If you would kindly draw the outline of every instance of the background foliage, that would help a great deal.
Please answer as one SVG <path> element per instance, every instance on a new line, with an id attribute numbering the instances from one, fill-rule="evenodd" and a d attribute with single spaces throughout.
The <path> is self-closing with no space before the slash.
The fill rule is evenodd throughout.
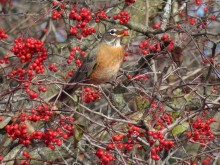
<path id="1" fill-rule="evenodd" d="M 0 0 L 0 142 L 0 160 L 2 164 L 130 164 L 219 164 L 219 106 L 219 82 L 220 62 L 219 57 L 220 3 L 216 0 L 193 0 L 189 1 L 173 0 L 160 1 L 148 0 L 90 0 L 83 1 L 75 0 L 70 1 L 66 0 Z M 114 81 L 98 86 L 90 84 L 82 84 L 82 87 L 69 96 L 69 99 L 63 102 L 49 102 L 51 96 L 57 93 L 68 81 L 82 63 L 81 57 L 87 55 L 99 43 L 104 30 L 116 24 L 121 24 L 129 28 L 129 36 L 123 38 L 123 44 L 126 50 L 123 64 L 117 77 Z"/>

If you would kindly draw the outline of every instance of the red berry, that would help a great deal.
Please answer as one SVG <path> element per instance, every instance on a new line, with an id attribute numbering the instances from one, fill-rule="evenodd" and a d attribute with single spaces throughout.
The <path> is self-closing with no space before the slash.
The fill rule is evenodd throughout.
<path id="1" fill-rule="evenodd" d="M 211 20 L 216 20 L 216 16 L 214 15 L 212 15 L 211 18 Z"/>
<path id="2" fill-rule="evenodd" d="M 148 54 L 147 50 L 143 49 L 142 52 L 143 55 L 147 55 Z"/>
<path id="3" fill-rule="evenodd" d="M 205 11 L 203 12 L 207 12 L 208 10 L 208 8 L 206 6 L 203 10 Z"/>
<path id="4" fill-rule="evenodd" d="M 127 30 L 124 31 L 124 36 L 128 36 L 129 35 L 129 31 Z"/>
<path id="5" fill-rule="evenodd" d="M 154 24 L 153 28 L 156 29 L 157 29 L 161 26 L 158 24 Z"/>

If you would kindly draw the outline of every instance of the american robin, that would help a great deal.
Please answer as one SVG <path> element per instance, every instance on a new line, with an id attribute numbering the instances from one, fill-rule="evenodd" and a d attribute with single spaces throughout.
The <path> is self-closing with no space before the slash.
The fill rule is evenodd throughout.
<path id="1" fill-rule="evenodd" d="M 92 51 L 83 59 L 82 60 L 83 62 L 82 66 L 78 69 L 69 82 L 70 83 L 75 83 L 77 84 L 75 85 L 66 85 L 59 94 L 56 95 L 51 98 L 50 101 L 60 100 L 61 101 L 65 99 L 68 95 L 65 93 L 71 94 L 80 86 L 76 83 L 87 83 L 94 84 L 96 85 L 101 84 L 110 80 L 115 76 L 116 76 L 119 69 L 123 60 L 124 54 L 124 49 L 122 45 L 121 46 L 121 41 L 122 37 L 126 35 L 127 28 L 123 26 L 116 26 L 107 30 L 104 34 L 100 42 L 93 51 Z"/>

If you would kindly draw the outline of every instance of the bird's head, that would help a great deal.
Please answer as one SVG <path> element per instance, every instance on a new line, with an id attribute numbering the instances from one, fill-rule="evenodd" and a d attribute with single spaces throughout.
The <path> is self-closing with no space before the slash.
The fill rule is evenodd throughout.
<path id="1" fill-rule="evenodd" d="M 114 46 L 121 46 L 121 41 L 122 37 L 128 35 L 128 28 L 123 26 L 116 26 L 109 28 L 104 34 L 102 38 L 102 42 L 104 42 L 109 45 Z"/>

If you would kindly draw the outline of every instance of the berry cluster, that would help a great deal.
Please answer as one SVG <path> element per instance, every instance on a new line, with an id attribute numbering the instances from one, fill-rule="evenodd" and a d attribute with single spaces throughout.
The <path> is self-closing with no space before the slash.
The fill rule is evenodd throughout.
<path id="1" fill-rule="evenodd" d="M 135 0 L 125 0 L 125 2 L 128 6 L 129 5 L 136 2 L 135 1 Z"/>
<path id="2" fill-rule="evenodd" d="M 140 48 L 143 55 L 147 55 L 148 53 L 149 52 L 145 49 L 147 49 L 149 45 L 147 40 L 144 40 L 140 42 L 139 47 Z"/>
<path id="3" fill-rule="evenodd" d="M 10 137 L 14 140 L 19 139 L 19 143 L 23 144 L 24 145 L 28 145 L 30 144 L 30 140 L 27 130 L 27 126 L 25 124 L 19 125 L 16 123 L 14 124 L 8 125 L 5 127 L 6 131 L 7 132 L 9 137 Z"/>
<path id="4" fill-rule="evenodd" d="M 124 142 L 121 140 L 123 140 L 122 138 L 125 136 L 118 134 L 120 135 L 115 135 L 116 138 L 118 138 L 118 139 L 114 139 L 114 137 L 111 138 L 114 140 L 114 143 L 109 143 L 106 148 L 107 151 L 114 150 L 116 148 L 117 148 L 124 151 L 124 153 L 127 153 L 131 151 L 135 144 L 137 144 L 137 141 L 133 139 L 129 139 L 128 140 Z M 129 135 L 130 134 L 126 135 L 130 138 Z M 117 137 L 121 137 L 121 139 L 120 139 Z"/>
<path id="5" fill-rule="evenodd" d="M 81 55 L 79 56 L 84 57 L 86 56 L 86 52 L 84 51 L 79 51 L 81 50 L 79 46 L 75 47 L 72 47 L 70 52 L 70 56 L 69 54 L 67 61 L 68 64 L 72 63 L 73 60 L 75 60 L 75 64 L 79 67 L 82 65 L 82 61 L 79 59 L 75 59 L 76 54 L 77 55 Z"/>
<path id="6" fill-rule="evenodd" d="M 34 99 L 38 97 L 38 93 L 31 89 L 33 88 L 30 87 L 31 83 L 28 81 L 27 81 L 23 83 L 24 88 L 26 93 L 29 95 L 30 99 Z M 38 89 L 39 93 L 40 91 L 45 92 L 48 90 L 44 87 L 39 86 Z"/>
<path id="7" fill-rule="evenodd" d="M 4 31 L 4 30 L 0 28 L 0 41 L 5 38 L 8 38 L 8 36 Z"/>
<path id="8" fill-rule="evenodd" d="M 95 13 L 95 22 L 98 23 L 100 22 L 100 18 L 103 19 L 109 18 L 109 16 L 107 16 L 107 14 L 102 10 L 101 10 Z"/>
<path id="9" fill-rule="evenodd" d="M 81 33 L 83 37 L 87 37 L 87 36 L 92 34 L 95 33 L 96 33 L 96 29 L 91 27 L 85 27 L 87 28 L 82 28 L 82 29 Z"/>
<path id="10" fill-rule="evenodd" d="M 21 161 L 21 165 L 29 165 L 29 161 Z"/>
<path id="11" fill-rule="evenodd" d="M 2 58 L 4 59 L 0 59 L 0 64 L 9 64 L 10 63 L 8 55 L 6 55 Z"/>
<path id="12" fill-rule="evenodd" d="M 48 106 L 44 104 L 45 105 L 41 105 L 34 107 L 36 108 L 31 109 L 30 114 L 31 115 L 27 116 L 27 119 L 34 122 L 41 120 L 45 120 L 48 121 L 53 114 L 53 113 L 49 107 L 50 106 Z"/>
<path id="13" fill-rule="evenodd" d="M 40 40 L 33 38 L 29 38 L 25 39 L 21 37 L 14 41 L 15 43 L 13 47 L 11 48 L 11 52 L 12 52 L 20 59 L 21 63 L 29 63 L 29 65 L 27 69 L 22 68 L 18 68 L 11 71 L 8 76 L 12 78 L 16 78 L 19 80 L 23 80 L 26 93 L 28 94 L 31 99 L 34 99 L 38 97 L 38 93 L 33 90 L 30 88 L 28 88 L 30 84 L 29 80 L 30 82 L 33 78 L 35 74 L 45 73 L 44 62 L 48 57 L 47 56 L 47 51 L 44 47 L 44 43 Z M 45 88 L 42 87 L 38 89 L 39 91 L 46 92 Z M 5 64 L 8 60 L 8 56 L 4 56 Z"/>
<path id="14" fill-rule="evenodd" d="M 138 75 L 134 77 L 134 80 L 138 81 L 143 80 L 143 81 L 150 78 L 150 75 L 146 74 L 141 74 L 143 75 Z"/>
<path id="15" fill-rule="evenodd" d="M 22 154 L 25 158 L 26 160 L 25 161 L 21 161 L 21 165 L 29 165 L 29 161 L 28 160 L 30 159 L 30 155 L 27 151 L 23 151 L 23 154 Z"/>
<path id="16" fill-rule="evenodd" d="M 63 13 L 62 11 L 53 10 L 52 14 L 52 18 L 56 20 L 57 19 L 61 18 Z"/>
<path id="17" fill-rule="evenodd" d="M 38 91 L 40 92 L 44 92 L 44 94 L 47 90 L 46 87 L 40 87 L 42 86 L 38 87 Z"/>
<path id="18" fill-rule="evenodd" d="M 107 147 L 106 145 L 106 153 L 104 150 L 100 149 L 97 150 L 96 153 L 103 165 L 103 157 L 106 159 L 105 155 L 111 151 L 117 148 L 117 150 L 121 150 L 125 154 L 131 151 L 135 145 L 138 148 L 136 149 L 141 149 L 142 147 L 142 145 L 135 139 L 138 137 L 144 137 L 146 136 L 146 132 L 140 128 L 131 124 L 128 124 L 129 128 L 126 135 L 119 134 L 112 136 L 111 143 L 108 143 Z M 159 160 L 160 158 L 159 153 L 163 151 L 164 150 L 169 150 L 174 147 L 174 142 L 169 140 L 166 140 L 163 134 L 159 131 L 148 131 L 148 138 L 146 138 L 149 143 L 151 147 L 151 158 L 154 160 Z M 160 106 L 160 110 L 164 108 Z M 110 160 L 113 160 L 113 157 L 111 157 L 112 159 Z"/>
<path id="19" fill-rule="evenodd" d="M 149 44 L 147 40 L 144 40 L 140 42 L 139 47 L 141 49 L 141 53 L 144 55 L 146 55 L 150 52 L 160 52 L 161 51 L 161 47 L 159 42 L 154 45 Z"/>
<path id="20" fill-rule="evenodd" d="M 172 40 L 167 47 L 166 50 L 170 52 L 173 50 L 174 50 L 175 46 L 174 44 L 176 43 Z"/>
<path id="21" fill-rule="evenodd" d="M 9 76 L 12 77 L 16 76 L 17 74 L 22 79 L 25 74 L 23 73 L 27 73 L 29 81 L 30 79 L 31 81 L 35 73 L 37 74 L 44 73 L 45 70 L 43 64 L 44 60 L 48 59 L 47 58 L 47 51 L 44 47 L 44 43 L 40 40 L 33 38 L 29 38 L 25 39 L 21 37 L 14 41 L 15 43 L 13 47 L 11 48 L 11 52 L 12 52 L 19 58 L 22 63 L 28 62 L 30 63 L 29 67 L 27 71 L 21 68 L 20 70 L 13 70 Z"/>
<path id="22" fill-rule="evenodd" d="M 30 144 L 31 141 L 38 141 L 38 142 L 42 141 L 48 148 L 55 149 L 56 145 L 58 146 L 62 145 L 62 138 L 65 139 L 67 139 L 73 135 L 73 123 L 74 119 L 70 117 L 62 117 L 59 121 L 59 126 L 57 126 L 57 128 L 53 130 L 51 129 L 47 129 L 44 131 L 35 131 L 29 134 L 27 131 L 27 127 L 26 124 L 22 124 L 20 125 L 16 123 L 15 124 L 7 125 L 5 128 L 8 135 L 10 137 L 14 140 L 19 139 L 19 143 L 20 143 L 26 146 Z M 23 114 L 23 118 L 25 118 L 24 116 Z M 32 120 L 33 118 L 29 119 Z M 27 117 L 30 118 L 30 117 L 31 116 Z"/>
<path id="23" fill-rule="evenodd" d="M 72 11 L 71 9 L 70 12 L 69 17 L 71 20 L 75 20 L 79 22 L 78 26 L 83 27 L 85 27 L 87 24 L 92 18 L 90 10 L 86 8 L 82 8 L 78 10 L 77 11 L 76 7 L 73 7 Z"/>
<path id="24" fill-rule="evenodd" d="M 142 130 L 138 127 L 131 124 L 128 124 L 129 127 L 127 137 L 129 138 L 133 136 L 138 137 L 138 136 L 142 136 L 140 130 Z"/>
<path id="25" fill-rule="evenodd" d="M 72 47 L 70 52 L 70 56 L 69 54 L 67 61 L 68 64 L 72 63 L 72 62 L 74 59 L 76 53 L 80 51 L 80 47 L 78 46 L 76 47 Z"/>
<path id="26" fill-rule="evenodd" d="M 129 79 L 136 80 L 134 81 L 139 81 L 142 83 L 140 84 L 145 84 L 147 79 L 149 79 L 151 76 L 147 74 L 143 74 L 134 76 L 134 77 L 130 74 L 128 74 L 127 77 Z M 134 79 L 132 79 L 132 78 L 133 78 Z"/>
<path id="27" fill-rule="evenodd" d="M 64 1 L 60 0 L 62 1 L 58 0 L 53 0 L 52 2 L 53 8 L 59 8 L 64 9 L 65 8 L 65 4 Z"/>
<path id="28" fill-rule="evenodd" d="M 152 53 L 156 53 L 159 52 L 165 48 L 166 48 L 167 51 L 172 51 L 175 47 L 174 42 L 175 44 L 174 40 L 171 40 L 169 36 L 165 33 L 166 34 L 163 34 L 161 38 L 161 42 L 156 42 L 156 43 L 153 41 L 144 40 L 140 42 L 139 47 L 141 49 L 141 53 L 144 55 L 146 55 L 150 53 L 148 52 Z"/>
<path id="29" fill-rule="evenodd" d="M 213 163 L 210 163 L 214 160 L 210 157 L 208 157 L 202 161 L 202 165 L 209 165 Z"/>
<path id="30" fill-rule="evenodd" d="M 171 40 L 169 36 L 170 35 L 168 35 L 165 33 L 164 33 L 161 38 L 162 41 L 165 41 L 170 42 Z"/>
<path id="31" fill-rule="evenodd" d="M 121 12 L 113 16 L 114 21 L 115 20 L 119 19 L 119 23 L 122 24 L 123 24 L 127 23 L 130 19 L 129 12 Z"/>
<path id="32" fill-rule="evenodd" d="M 109 164 L 113 159 L 114 161 L 114 157 L 115 156 L 111 155 L 110 151 L 111 151 L 117 148 L 117 149 L 122 151 L 122 152 L 126 154 L 132 150 L 134 146 L 138 146 L 138 148 L 141 148 L 141 145 L 136 145 L 139 143 L 134 139 L 137 137 L 143 136 L 143 134 L 139 131 L 141 130 L 140 128 L 135 126 L 131 124 L 127 124 L 129 125 L 129 130 L 128 128 L 127 134 L 123 135 L 122 134 L 118 134 L 113 136 L 112 137 L 111 143 L 108 143 L 106 147 L 105 151 L 101 149 L 99 149 L 96 151 L 96 155 L 100 160 L 101 164 Z M 113 144 L 112 142 L 113 140 Z"/>
<path id="33" fill-rule="evenodd" d="M 148 134 L 150 138 L 149 142 L 152 147 L 151 150 L 151 158 L 154 160 L 158 160 L 160 159 L 159 152 L 163 151 L 164 149 L 168 151 L 169 150 L 174 147 L 174 142 L 169 140 L 165 140 L 164 137 L 164 135 L 159 131 L 148 131 Z"/>
<path id="34" fill-rule="evenodd" d="M 166 128 L 166 126 L 172 124 L 173 122 L 173 118 L 172 113 L 169 113 L 165 111 L 163 106 L 158 104 L 157 102 L 153 101 L 151 105 L 151 110 L 150 108 L 149 113 L 153 113 L 151 121 L 153 122 L 151 123 L 154 123 L 153 127 L 158 130 L 162 130 Z"/>
<path id="35" fill-rule="evenodd" d="M 214 63 L 215 62 L 215 58 L 212 58 L 208 59 L 207 57 L 203 59 L 201 63 L 201 64 L 205 65 L 206 64 Z"/>
<path id="36" fill-rule="evenodd" d="M 67 139 L 73 135 L 73 126 L 74 118 L 70 117 L 61 117 L 61 119 L 59 121 L 59 125 L 61 126 L 62 130 L 66 131 L 64 133 L 63 131 L 63 134 L 61 130 L 57 128 L 59 131 L 60 133 L 61 131 L 62 135 L 63 138 L 66 139 Z"/>
<path id="37" fill-rule="evenodd" d="M 34 99 L 38 97 L 38 93 L 35 91 L 29 88 L 27 88 L 26 87 L 25 92 L 29 95 L 30 99 Z"/>
<path id="38" fill-rule="evenodd" d="M 82 60 L 78 59 L 77 60 L 76 58 L 75 63 L 78 67 L 81 67 L 83 63 Z"/>
<path id="39" fill-rule="evenodd" d="M 114 161 L 114 157 L 108 152 L 101 149 L 97 149 L 96 151 L 96 155 L 100 160 L 101 165 L 108 165 L 113 159 Z"/>
<path id="40" fill-rule="evenodd" d="M 13 42 L 15 43 L 11 51 L 12 52 L 20 59 L 22 63 L 29 62 L 31 61 L 33 56 L 36 54 L 37 58 L 36 61 L 37 59 L 36 63 L 40 63 L 44 60 L 47 59 L 47 54 L 46 49 L 42 46 L 44 46 L 44 43 L 40 40 L 33 38 L 29 38 L 25 39 L 21 37 L 19 38 L 18 38 Z"/>
<path id="41" fill-rule="evenodd" d="M 57 19 L 61 18 L 63 14 L 63 12 L 64 11 L 60 10 L 65 8 L 65 4 L 56 0 L 54 0 L 52 3 L 54 10 L 52 12 L 52 18 L 56 20 Z"/>
<path id="42" fill-rule="evenodd" d="M 75 35 L 78 39 L 82 39 L 80 38 L 85 37 L 92 34 L 96 32 L 95 28 L 90 27 L 88 26 L 88 22 L 92 20 L 92 18 L 90 10 L 86 8 L 82 8 L 78 9 L 74 5 L 72 10 L 70 10 L 69 18 L 72 20 L 76 21 L 76 24 L 72 26 L 70 30 L 70 34 Z"/>
<path id="43" fill-rule="evenodd" d="M 195 18 L 192 17 L 189 21 L 190 25 L 194 25 L 195 23 Z"/>
<path id="44" fill-rule="evenodd" d="M 23 86 L 24 86 L 26 93 L 30 95 L 28 96 L 32 99 L 33 99 L 38 97 L 38 93 L 32 90 L 30 90 L 32 89 L 28 87 L 32 84 L 28 81 L 26 82 L 24 82 Z M 46 92 L 48 90 L 44 87 L 38 87 L 38 91 Z"/>
<path id="45" fill-rule="evenodd" d="M 17 68 L 17 70 L 13 70 L 9 75 L 10 78 L 11 76 L 11 78 L 15 76 L 18 76 L 16 77 L 20 80 L 22 80 L 26 72 L 26 70 L 22 68 Z M 34 75 L 33 72 L 30 71 L 30 74 L 28 71 L 28 75 L 32 77 Z"/>
<path id="46" fill-rule="evenodd" d="M 192 130 L 191 132 L 187 132 L 186 135 L 191 141 L 195 142 L 199 142 L 205 145 L 209 143 L 213 140 L 214 136 L 214 135 L 211 131 L 210 124 L 214 122 L 217 122 L 212 118 L 205 120 L 203 120 L 199 118 L 200 119 L 198 119 L 194 121 L 193 120 L 192 126 Z"/>
<path id="47" fill-rule="evenodd" d="M 155 113 L 153 117 L 154 122 L 156 119 L 155 127 L 158 128 L 160 129 L 158 130 L 162 130 L 167 126 L 165 125 L 169 125 L 173 123 L 172 120 L 173 120 L 173 116 L 171 114 L 167 113 L 165 113 L 161 116 L 157 113 Z"/>
<path id="48" fill-rule="evenodd" d="M 89 27 L 81 28 L 81 35 L 77 35 L 79 32 L 79 31 L 76 26 L 72 26 L 70 30 L 70 34 L 75 35 L 76 35 L 79 40 L 80 39 L 83 37 L 87 37 L 87 36 L 92 34 L 95 33 L 96 33 L 96 29 L 91 27 Z"/>
<path id="49" fill-rule="evenodd" d="M 207 28 L 208 20 L 204 20 L 200 21 L 200 22 L 197 26 L 197 28 L 201 27 L 202 29 L 206 29 Z"/>
<path id="50" fill-rule="evenodd" d="M 91 102 L 95 102 L 96 100 L 100 99 L 100 92 L 98 90 L 94 90 L 88 87 L 87 87 L 83 89 L 81 97 L 83 101 L 83 102 L 87 103 Z"/>
<path id="51" fill-rule="evenodd" d="M 110 151 L 115 149 L 116 148 L 121 150 L 125 153 L 126 153 L 130 152 L 135 145 L 138 144 L 136 140 L 134 138 L 138 137 L 143 136 L 140 132 L 140 128 L 135 126 L 131 124 L 127 124 L 129 125 L 129 129 L 128 130 L 127 135 L 126 135 L 119 134 L 112 136 L 112 141 L 113 139 L 114 143 L 108 143 L 106 147 L 106 152 L 100 149 L 97 150 L 96 154 L 100 159 L 101 162 L 103 162 L 102 155 L 106 155 L 104 154 L 99 154 L 100 152 L 104 153 L 108 153 Z M 113 160 L 112 158 L 111 160 Z M 107 162 L 106 164 L 108 164 Z"/>
<path id="52" fill-rule="evenodd" d="M 55 145 L 61 146 L 62 144 L 62 140 L 60 138 L 60 133 L 62 134 L 62 130 L 61 132 L 56 132 L 58 131 L 56 130 L 47 129 L 44 133 L 42 137 L 43 140 L 47 147 L 52 149 L 53 150 L 55 149 Z"/>
<path id="53" fill-rule="evenodd" d="M 52 63 L 52 64 L 49 65 L 49 69 L 50 71 L 57 72 L 58 71 L 58 67 L 54 66 L 56 65 Z"/>

